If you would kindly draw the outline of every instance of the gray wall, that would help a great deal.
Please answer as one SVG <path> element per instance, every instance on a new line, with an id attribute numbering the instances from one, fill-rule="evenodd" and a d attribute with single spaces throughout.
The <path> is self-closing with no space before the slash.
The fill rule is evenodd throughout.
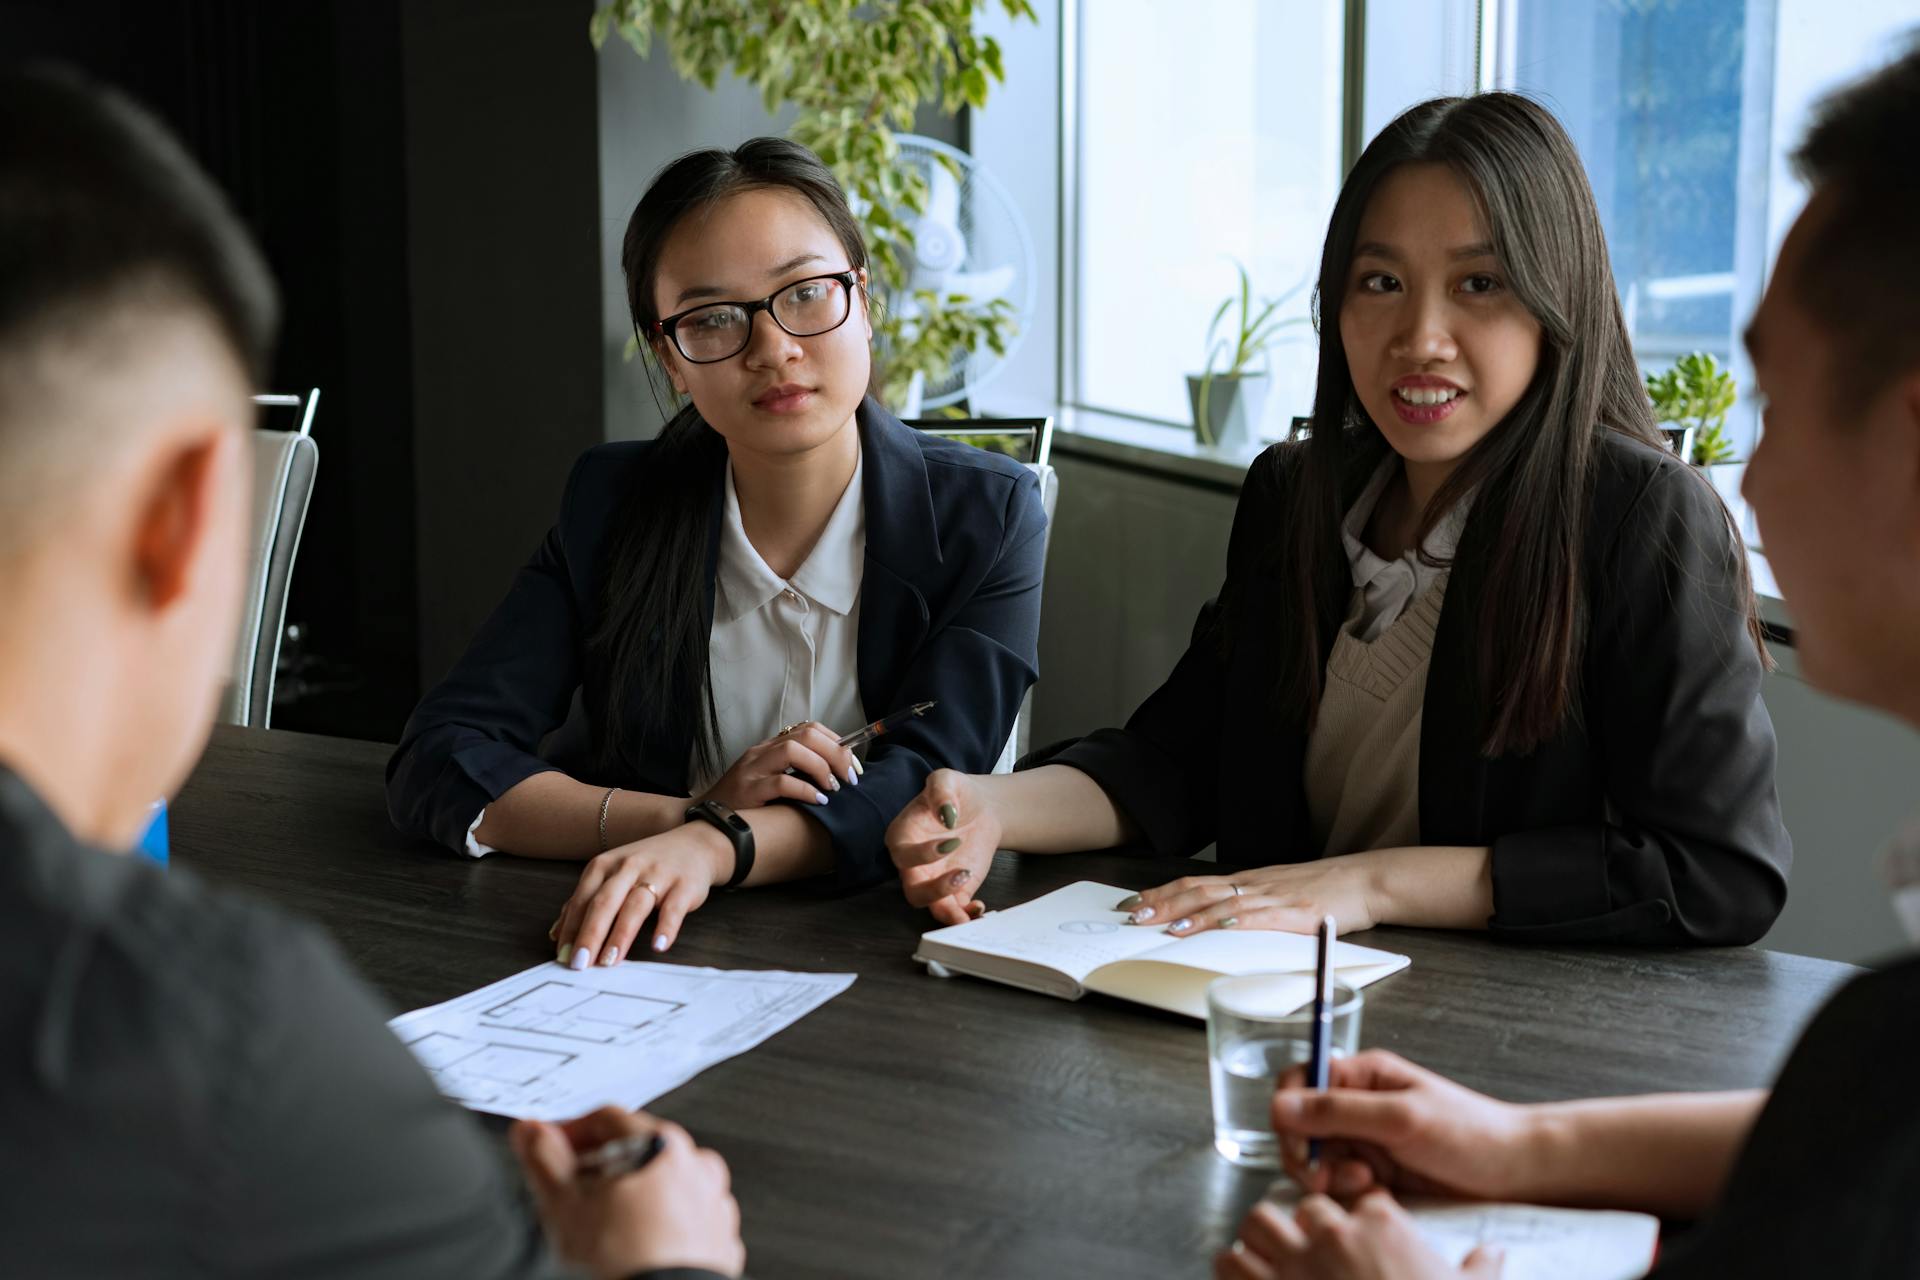
<path id="1" fill-rule="evenodd" d="M 458 655 L 552 521 L 567 470 L 580 451 L 602 438 L 598 254 L 597 109 L 587 0 L 416 0 L 403 8 L 414 390 L 421 679 L 427 685 L 438 679 Z"/>
<path id="2" fill-rule="evenodd" d="M 1042 677 L 1035 691 L 1033 743 L 1039 745 L 1122 721 L 1161 682 L 1184 650 L 1197 609 L 1221 584 L 1234 498 L 1224 493 L 1074 455 L 1070 438 L 1056 446 L 1061 485 L 1049 556 L 1040 648 Z M 1787 907 L 1762 946 L 1863 964 L 1905 946 L 1877 868 L 1880 851 L 1914 809 L 1920 774 L 1920 736 L 1881 715 L 1835 701 L 1803 682 L 1791 650 L 1779 650 L 1781 669 L 1766 679 L 1764 695 L 1779 741 L 1778 785 L 1783 814 L 1796 846 Z"/>

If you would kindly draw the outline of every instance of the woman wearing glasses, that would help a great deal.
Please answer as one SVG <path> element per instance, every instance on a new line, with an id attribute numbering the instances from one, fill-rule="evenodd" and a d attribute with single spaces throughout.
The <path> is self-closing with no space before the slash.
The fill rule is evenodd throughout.
<path id="1" fill-rule="evenodd" d="M 457 849 L 588 861 L 553 930 L 563 962 L 613 964 L 633 949 L 651 917 L 650 950 L 664 952 L 711 889 L 829 872 L 851 886 L 889 875 L 884 829 L 936 767 L 984 773 L 998 757 L 1035 673 L 1044 521 L 1034 476 L 1011 460 L 912 431 L 866 395 L 871 367 L 865 243 L 838 185 L 816 156 L 791 141 L 761 137 L 736 149 L 693 152 L 662 170 L 635 209 L 623 243 L 623 265 L 635 331 L 686 404 L 652 441 L 599 445 L 574 466 L 556 524 L 451 674 L 418 706 L 388 767 L 388 804 L 397 826 Z M 836 739 L 904 706 L 938 704 L 875 742 L 863 762 Z"/>

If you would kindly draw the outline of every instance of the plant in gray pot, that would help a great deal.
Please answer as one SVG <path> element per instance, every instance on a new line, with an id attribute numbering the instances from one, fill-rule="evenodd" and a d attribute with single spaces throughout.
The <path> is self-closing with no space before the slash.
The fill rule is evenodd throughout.
<path id="1" fill-rule="evenodd" d="M 1646 386 L 1656 419 L 1674 451 L 1701 470 L 1733 511 L 1745 511 L 1739 491 L 1746 463 L 1737 457 L 1725 422 L 1738 397 L 1732 374 L 1721 368 L 1712 354 L 1696 352 L 1681 356 L 1670 368 L 1646 377 Z M 1754 530 L 1742 528 L 1750 542 L 1754 540 Z"/>
<path id="2" fill-rule="evenodd" d="M 1202 444 L 1229 449 L 1240 448 L 1256 438 L 1269 390 L 1270 374 L 1249 370 L 1255 359 L 1261 359 L 1288 328 L 1307 323 L 1304 317 L 1275 314 L 1292 293 L 1256 304 L 1246 269 L 1235 261 L 1239 284 L 1237 292 L 1222 301 L 1211 319 L 1206 337 L 1207 361 L 1202 374 L 1187 376 L 1196 439 Z M 1231 315 L 1231 329 L 1222 330 Z"/>

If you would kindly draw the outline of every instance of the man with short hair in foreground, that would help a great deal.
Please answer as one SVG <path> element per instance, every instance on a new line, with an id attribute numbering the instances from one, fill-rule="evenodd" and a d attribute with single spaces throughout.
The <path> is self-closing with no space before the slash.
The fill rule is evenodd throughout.
<path id="1" fill-rule="evenodd" d="M 266 366 L 277 306 L 261 260 L 217 193 L 164 130 L 126 99 L 66 73 L 0 71 L 0 1189 L 0 1274 L 8 1276 L 530 1277 L 564 1273 L 560 1259 L 596 1277 L 737 1275 L 744 1260 L 724 1163 L 677 1128 L 611 1108 L 562 1126 L 521 1124 L 512 1137 L 540 1210 L 529 1214 L 473 1120 L 445 1101 L 386 1027 L 380 1004 L 315 929 L 127 855 L 153 800 L 180 785 L 205 743 L 238 624 L 250 479 L 251 391 Z M 601 1180 L 577 1174 L 576 1154 L 614 1138 L 665 1129 L 666 1152 L 643 1171 Z"/>

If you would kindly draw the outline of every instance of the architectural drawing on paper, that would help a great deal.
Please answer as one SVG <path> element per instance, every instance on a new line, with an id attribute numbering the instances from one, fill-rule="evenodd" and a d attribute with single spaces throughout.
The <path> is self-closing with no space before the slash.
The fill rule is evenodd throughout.
<path id="1" fill-rule="evenodd" d="M 483 1105 L 536 1085 L 575 1059 L 575 1053 L 490 1042 L 476 1042 L 435 1030 L 406 1045 L 428 1069 L 441 1092 L 468 1105 Z"/>
<path id="2" fill-rule="evenodd" d="M 542 981 L 505 1001 L 481 1011 L 480 1018 L 484 1026 L 608 1045 L 686 1007 L 683 1002 L 593 989 L 558 980 Z"/>

